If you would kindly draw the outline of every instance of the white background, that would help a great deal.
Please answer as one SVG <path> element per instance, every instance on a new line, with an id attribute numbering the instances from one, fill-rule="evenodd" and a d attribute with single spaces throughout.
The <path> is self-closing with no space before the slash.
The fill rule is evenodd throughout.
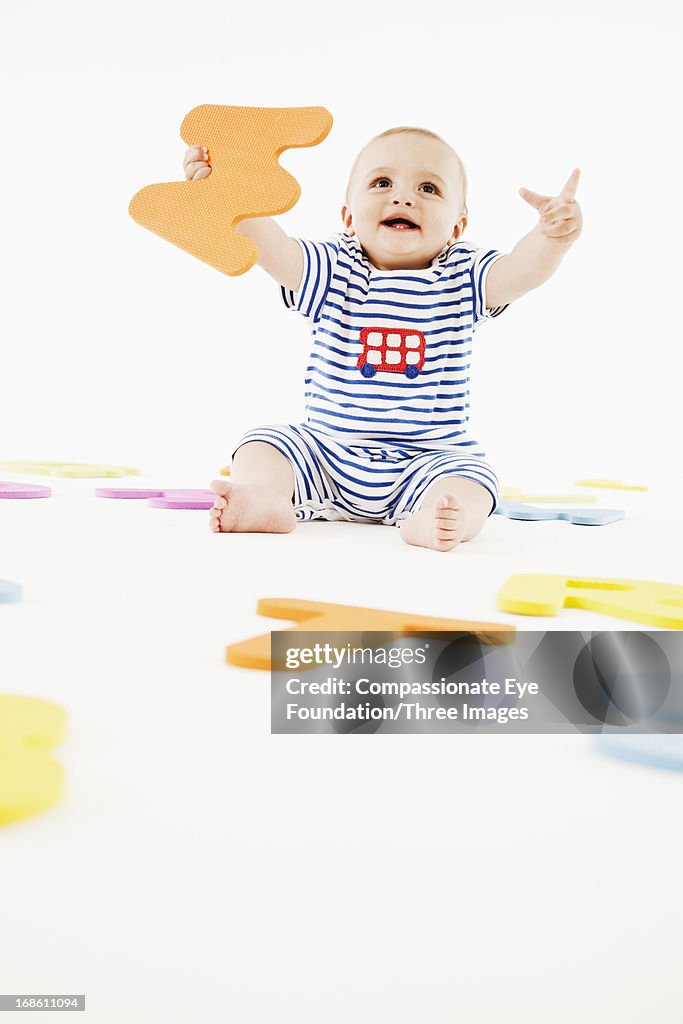
<path id="1" fill-rule="evenodd" d="M 344 186 L 355 153 L 372 135 L 393 125 L 416 124 L 438 131 L 460 152 L 469 174 L 470 240 L 508 250 L 536 221 L 516 190 L 557 191 L 577 165 L 586 230 L 553 279 L 480 330 L 475 356 L 474 429 L 506 484 L 567 490 L 578 474 L 649 483 L 649 492 L 598 492 L 596 504 L 624 507 L 624 521 L 599 529 L 492 518 L 479 538 L 444 555 L 401 544 L 397 531 L 363 524 L 305 524 L 288 537 L 210 534 L 202 512 L 183 513 L 94 498 L 92 480 L 54 479 L 49 501 L 0 501 L 0 576 L 23 584 L 23 602 L 0 606 L 0 692 L 43 696 L 68 710 L 69 736 L 56 753 L 66 772 L 65 798 L 50 812 L 0 828 L 0 993 L 85 992 L 94 1024 L 349 1024 L 643 1024 L 680 1024 L 681 775 L 597 757 L 587 737 L 270 736 L 268 674 L 227 667 L 224 646 L 281 625 L 256 615 L 257 598 L 289 596 L 542 629 L 612 629 L 634 624 L 570 608 L 555 618 L 524 618 L 496 611 L 495 595 L 511 574 L 529 572 L 681 582 L 678 369 L 680 7 L 678 3 L 346 3 L 340 8 L 308 4 L 1 2 L 0 29 L 2 252 L 0 456 L 138 464 L 154 485 L 206 486 L 246 427 L 301 416 L 307 325 L 279 304 L 278 289 L 258 268 L 240 278 L 227 278 L 138 227 L 126 213 L 131 196 L 146 183 L 182 178 L 181 120 L 198 103 L 327 107 L 335 117 L 332 132 L 320 146 L 283 154 L 304 190 L 297 206 L 279 220 L 292 234 L 321 239 L 339 228 Z"/>
<path id="2" fill-rule="evenodd" d="M 679 330 L 676 320 L 680 229 L 678 133 L 681 17 L 676 1 L 571 3 L 347 3 L 335 13 L 316 3 L 137 2 L 110 5 L 3 0 L 0 18 L 3 95 L 0 170 L 3 210 L 1 443 L 8 457 L 140 464 L 145 469 L 180 461 L 210 476 L 229 459 L 232 444 L 250 425 L 301 418 L 308 337 L 306 323 L 280 305 L 279 289 L 259 267 L 236 279 L 222 275 L 136 225 L 126 211 L 132 194 L 150 182 L 182 179 L 181 118 L 198 103 L 327 107 L 335 118 L 331 133 L 319 147 L 286 151 L 280 161 L 302 184 L 302 199 L 279 220 L 290 234 L 322 239 L 340 228 L 344 187 L 353 158 L 370 137 L 390 126 L 413 123 L 441 133 L 459 152 L 468 171 L 470 219 L 467 238 L 507 251 L 536 224 L 536 213 L 517 195 L 520 186 L 555 195 L 575 165 L 583 171 L 578 196 L 585 214 L 585 231 L 553 278 L 478 333 L 474 359 L 473 429 L 504 479 L 522 471 L 657 481 L 671 471 L 672 438 L 679 427 Z"/>

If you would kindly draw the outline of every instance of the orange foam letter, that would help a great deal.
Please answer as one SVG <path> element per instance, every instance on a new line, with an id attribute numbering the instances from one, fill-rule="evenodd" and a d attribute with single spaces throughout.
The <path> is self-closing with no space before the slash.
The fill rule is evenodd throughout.
<path id="1" fill-rule="evenodd" d="M 286 148 L 315 146 L 326 137 L 332 127 L 332 116 L 324 107 L 272 108 L 202 105 L 188 112 L 179 132 L 189 147 L 203 145 L 208 149 L 212 173 L 202 180 L 154 184 L 143 188 L 131 200 L 128 211 L 138 223 L 224 273 L 233 276 L 246 272 L 258 260 L 257 248 L 251 240 L 234 229 L 239 220 L 276 215 L 291 209 L 298 200 L 301 191 L 296 179 L 279 165 L 278 157 Z"/>
<path id="2" fill-rule="evenodd" d="M 290 620 L 299 624 L 289 627 L 289 631 L 368 632 L 372 631 L 408 635 L 422 635 L 432 632 L 462 632 L 485 633 L 492 642 L 512 642 L 516 631 L 512 625 L 445 619 L 346 605 L 284 598 L 258 600 L 257 612 L 267 617 Z M 270 634 L 266 633 L 229 646 L 226 652 L 226 660 L 231 664 L 254 669 L 267 669 L 271 667 Z"/>

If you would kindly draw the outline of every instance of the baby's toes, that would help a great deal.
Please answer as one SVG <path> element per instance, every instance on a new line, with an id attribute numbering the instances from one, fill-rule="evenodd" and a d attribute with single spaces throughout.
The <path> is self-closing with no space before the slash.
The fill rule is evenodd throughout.
<path id="1" fill-rule="evenodd" d="M 225 478 L 212 480 L 211 483 L 211 488 L 217 496 L 223 497 L 228 492 L 231 485 Z"/>
<path id="2" fill-rule="evenodd" d="M 450 525 L 446 526 L 438 522 L 435 525 L 434 535 L 436 540 L 440 542 L 447 542 L 454 541 L 458 536 L 459 530 L 453 526 Z"/>
<path id="3" fill-rule="evenodd" d="M 440 522 L 454 524 L 462 517 L 463 510 L 461 502 L 455 496 L 449 495 L 442 495 L 437 501 L 435 508 L 435 518 Z"/>
<path id="4" fill-rule="evenodd" d="M 456 530 L 461 522 L 462 515 L 460 510 L 448 509 L 436 509 L 435 522 L 438 528 L 445 530 Z"/>
<path id="5" fill-rule="evenodd" d="M 221 496 L 215 496 L 213 508 L 221 511 L 227 507 L 227 502 L 225 498 Z"/>
<path id="6" fill-rule="evenodd" d="M 458 542 L 464 531 L 464 511 L 458 498 L 451 495 L 439 496 L 435 510 L 435 540 L 441 545 L 449 547 Z"/>
<path id="7" fill-rule="evenodd" d="M 453 495 L 448 494 L 442 495 L 437 499 L 436 506 L 438 513 L 442 513 L 446 515 L 450 513 L 458 513 L 462 507 L 459 499 Z"/>
<path id="8" fill-rule="evenodd" d="M 435 518 L 437 522 L 445 526 L 450 524 L 453 526 L 458 522 L 461 517 L 461 509 L 441 508 L 437 508 L 435 514 Z"/>

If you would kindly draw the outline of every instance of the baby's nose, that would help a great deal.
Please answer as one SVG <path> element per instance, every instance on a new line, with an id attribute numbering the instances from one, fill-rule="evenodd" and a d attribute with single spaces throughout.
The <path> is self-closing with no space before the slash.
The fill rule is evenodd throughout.
<path id="1" fill-rule="evenodd" d="M 398 198 L 394 198 L 393 202 L 396 206 L 402 203 L 407 206 L 412 206 L 413 202 L 409 199 L 401 200 L 403 199 L 396 197 Z"/>

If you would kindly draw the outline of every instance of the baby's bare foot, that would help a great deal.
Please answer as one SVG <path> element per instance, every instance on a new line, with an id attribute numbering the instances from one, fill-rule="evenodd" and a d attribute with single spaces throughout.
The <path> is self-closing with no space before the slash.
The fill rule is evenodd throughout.
<path id="1" fill-rule="evenodd" d="M 401 523 L 400 530 L 402 539 L 410 544 L 427 547 L 440 551 L 448 551 L 463 540 L 466 524 L 466 513 L 462 501 L 453 495 L 441 495 L 435 503 L 422 508 Z"/>
<path id="2" fill-rule="evenodd" d="M 267 486 L 234 484 L 225 480 L 214 480 L 211 485 L 217 496 L 209 515 L 210 529 L 214 532 L 249 532 L 286 533 L 292 531 L 296 525 L 296 519 L 292 504 L 281 492 Z"/>

